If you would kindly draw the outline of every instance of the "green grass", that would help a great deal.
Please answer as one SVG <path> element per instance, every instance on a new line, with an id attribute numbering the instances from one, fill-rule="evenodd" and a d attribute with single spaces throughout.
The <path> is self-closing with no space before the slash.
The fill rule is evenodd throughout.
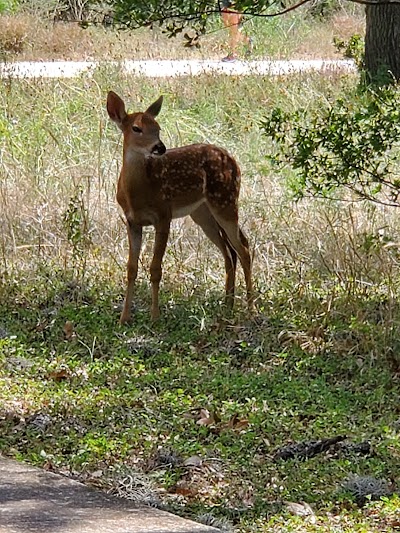
<path id="1" fill-rule="evenodd" d="M 0 94 L 1 161 L 0 202 L 2 232 L 0 239 L 0 449 L 5 455 L 68 474 L 104 489 L 122 490 L 117 479 L 122 464 L 133 476 L 145 475 L 166 508 L 192 518 L 206 512 L 230 520 L 239 531 L 395 531 L 399 497 L 371 503 L 360 509 L 340 487 L 353 474 L 395 481 L 399 467 L 399 323 L 398 225 L 395 212 L 377 207 L 305 200 L 294 205 L 284 188 L 289 169 L 278 175 L 265 156 L 274 149 L 260 133 L 259 124 L 265 110 L 277 105 L 288 109 L 315 107 L 355 85 L 354 78 L 303 76 L 287 79 L 207 77 L 187 80 L 144 80 L 122 77 L 117 70 L 99 69 L 91 79 L 28 82 L 3 79 Z M 165 261 L 161 298 L 162 318 L 155 324 L 150 323 L 148 270 L 153 232 L 147 229 L 132 325 L 124 328 L 117 323 L 125 284 L 126 236 L 114 199 L 115 185 L 121 154 L 121 138 L 106 117 L 105 97 L 109 88 L 119 92 L 134 111 L 146 107 L 162 92 L 166 100 L 159 118 L 164 142 L 169 146 L 200 141 L 214 142 L 228 148 L 240 161 L 243 171 L 241 219 L 255 253 L 254 276 L 258 297 L 255 316 L 246 314 L 241 270 L 235 311 L 231 315 L 223 308 L 223 270 L 220 257 L 195 228 L 182 222 L 174 224 Z M 307 460 L 273 461 L 274 452 L 290 443 L 336 436 L 347 435 L 350 442 L 370 441 L 373 454 L 323 453 Z M 309 502 L 316 517 L 291 516 L 285 502 Z M 194 457 L 201 458 L 201 467 L 189 466 Z"/>
<path id="2" fill-rule="evenodd" d="M 129 328 L 118 326 L 115 305 L 121 290 L 99 276 L 71 294 L 71 284 L 55 277 L 51 268 L 40 273 L 57 282 L 48 289 L 18 279 L 3 301 L 0 323 L 6 337 L 1 341 L 1 371 L 2 429 L 0 443 L 3 453 L 42 466 L 76 474 L 91 483 L 91 473 L 101 470 L 105 474 L 117 465 L 126 464 L 135 471 L 144 470 L 157 486 L 165 488 L 169 508 L 191 517 L 206 509 L 237 522 L 243 531 L 256 530 L 257 521 L 264 520 L 264 531 L 287 522 L 288 531 L 300 521 L 282 514 L 281 501 L 308 501 L 317 513 L 320 529 L 329 528 L 328 510 L 340 520 L 363 524 L 367 531 L 379 531 L 369 519 L 369 508 L 361 512 L 339 493 L 341 484 L 354 473 L 389 479 L 397 472 L 400 447 L 398 432 L 398 385 L 385 357 L 375 358 L 361 351 L 344 353 L 333 346 L 336 331 L 349 329 L 349 321 L 343 317 L 326 327 L 326 340 L 316 347 L 317 339 L 300 332 L 314 326 L 320 311 L 305 298 L 298 302 L 298 313 L 288 311 L 278 298 L 270 303 L 273 311 L 269 317 L 259 312 L 254 320 L 246 319 L 240 309 L 234 317 L 226 317 L 215 299 L 176 294 L 173 286 L 164 287 L 163 318 L 155 326 L 149 323 L 144 288 L 140 286 L 134 324 Z M 288 442 L 323 438 L 345 434 L 354 442 L 370 440 L 375 453 L 367 456 L 322 454 L 307 461 L 272 461 L 273 453 Z M 198 473 L 182 467 L 147 470 L 147 466 L 161 448 L 184 460 L 196 455 L 202 458 L 205 466 Z M 203 426 L 197 423 L 199 407 L 218 414 L 218 422 Z M 39 414 L 49 416 L 48 425 L 41 429 L 34 425 Z M 63 330 L 66 322 L 72 320 L 74 335 L 66 339 Z M 172 497 L 184 486 L 188 495 L 184 501 Z M 381 521 L 392 507 L 390 500 L 381 512 Z M 205 467 L 217 461 L 217 472 Z M 359 311 L 369 303 L 359 302 Z M 374 327 L 378 335 L 383 325 Z M 302 348 L 300 340 L 309 340 Z M 308 320 L 301 310 L 309 312 Z"/>

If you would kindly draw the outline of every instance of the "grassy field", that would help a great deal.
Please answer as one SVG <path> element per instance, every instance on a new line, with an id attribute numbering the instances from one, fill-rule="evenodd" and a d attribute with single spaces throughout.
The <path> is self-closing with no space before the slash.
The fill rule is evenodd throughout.
<path id="1" fill-rule="evenodd" d="M 260 133 L 259 123 L 266 112 L 275 105 L 290 109 L 315 107 L 356 86 L 356 78 L 312 75 L 287 78 L 228 78 L 220 76 L 181 80 L 143 80 L 122 76 L 118 69 L 103 67 L 90 76 L 72 80 L 0 81 L 0 452 L 61 473 L 119 495 L 236 531 L 387 532 L 399 530 L 399 499 L 396 495 L 400 457 L 399 359 L 399 235 L 397 211 L 380 206 L 305 200 L 294 204 L 284 187 L 291 170 L 277 172 L 266 157 L 274 149 Z M 161 297 L 162 317 L 157 323 L 150 323 L 148 270 L 154 232 L 147 229 L 132 324 L 124 328 L 117 323 L 125 285 L 126 232 L 114 199 L 116 179 L 121 159 L 121 137 L 106 116 L 105 99 L 109 88 L 123 95 L 132 110 L 143 109 L 162 92 L 166 100 L 159 118 L 164 142 L 169 146 L 201 141 L 212 142 L 228 148 L 240 162 L 243 172 L 241 219 L 254 251 L 254 278 L 258 296 L 256 314 L 247 315 L 241 273 L 235 312 L 230 315 L 223 307 L 223 265 L 219 255 L 188 220 L 175 221 L 166 255 Z M 317 447 L 309 442 L 345 436 L 345 442 Z M 305 450 L 317 448 L 315 455 L 305 458 Z M 368 498 L 366 484 L 378 499 Z"/>
<path id="2" fill-rule="evenodd" d="M 12 15 L 0 15 L 0 60 L 6 61 L 17 60 L 44 60 L 48 59 L 89 60 L 196 58 L 206 58 L 217 59 L 227 55 L 229 38 L 227 30 L 217 16 L 212 20 L 208 32 L 200 41 L 201 47 L 185 48 L 183 38 L 170 39 L 157 28 L 120 32 L 98 26 L 83 28 L 78 23 L 55 23 L 45 20 L 36 13 L 21 13 Z M 364 30 L 364 16 L 362 10 L 356 7 L 351 11 L 338 11 L 331 20 L 327 21 L 315 19 L 299 11 L 286 16 L 269 19 L 246 18 L 242 30 L 253 38 L 253 58 L 326 58 L 339 57 L 333 42 L 334 37 L 347 41 L 355 33 L 362 34 Z"/>

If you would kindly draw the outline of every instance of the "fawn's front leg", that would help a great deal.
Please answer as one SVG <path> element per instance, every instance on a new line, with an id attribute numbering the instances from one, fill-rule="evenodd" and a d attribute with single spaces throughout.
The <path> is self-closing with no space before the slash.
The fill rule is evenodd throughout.
<path id="1" fill-rule="evenodd" d="M 128 282 L 124 304 L 120 319 L 120 323 L 123 324 L 130 321 L 131 315 L 131 308 L 134 290 L 134 287 L 138 271 L 138 264 L 142 242 L 142 227 L 131 222 L 127 221 L 127 226 L 129 246 L 129 254 L 127 266 L 127 278 Z"/>
<path id="2" fill-rule="evenodd" d="M 162 262 L 168 239 L 171 219 L 166 219 L 154 226 L 156 231 L 153 257 L 150 268 L 150 278 L 152 286 L 152 299 L 151 316 L 152 320 L 158 319 L 160 315 L 159 306 L 159 287 L 162 274 Z"/>

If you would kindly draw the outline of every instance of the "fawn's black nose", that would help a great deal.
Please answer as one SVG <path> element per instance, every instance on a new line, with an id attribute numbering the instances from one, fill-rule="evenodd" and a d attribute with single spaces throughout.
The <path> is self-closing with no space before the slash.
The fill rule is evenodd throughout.
<path id="1" fill-rule="evenodd" d="M 166 152 L 166 148 L 164 144 L 161 141 L 155 145 L 152 150 L 152 154 L 157 155 L 162 155 Z"/>

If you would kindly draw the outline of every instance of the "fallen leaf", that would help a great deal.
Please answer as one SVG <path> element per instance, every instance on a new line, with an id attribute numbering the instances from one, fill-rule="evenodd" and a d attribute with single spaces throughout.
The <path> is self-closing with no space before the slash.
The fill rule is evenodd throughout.
<path id="1" fill-rule="evenodd" d="M 221 418 L 219 416 L 217 412 L 211 412 L 210 414 L 208 410 L 202 410 L 201 415 L 202 415 L 197 422 L 198 425 L 208 426 L 215 425 L 219 424 L 221 422 Z"/>
<path id="2" fill-rule="evenodd" d="M 55 381 L 61 381 L 69 379 L 71 377 L 69 372 L 65 369 L 61 369 L 59 370 L 53 371 L 49 373 L 48 377 L 49 379 L 53 379 Z"/>
<path id="3" fill-rule="evenodd" d="M 202 418 L 197 421 L 197 424 L 203 426 L 209 426 L 214 424 L 215 422 L 215 420 L 211 417 L 207 417 L 209 418 Z"/>
<path id="4" fill-rule="evenodd" d="M 42 468 L 47 471 L 55 471 L 54 464 L 49 460 L 48 460 L 43 464 L 41 465 L 41 469 Z"/>
<path id="5" fill-rule="evenodd" d="M 186 482 L 182 482 L 177 484 L 170 488 L 169 492 L 177 494 L 186 497 L 192 497 L 198 494 L 198 490 L 192 486 L 188 485 Z"/>
<path id="6" fill-rule="evenodd" d="M 207 410 L 209 409 L 201 408 L 199 413 L 199 417 L 202 418 L 206 418 L 210 417 L 210 412 Z"/>
<path id="7" fill-rule="evenodd" d="M 227 426 L 229 428 L 238 430 L 246 427 L 250 424 L 249 423 L 247 419 L 239 419 L 239 417 L 237 413 L 235 413 L 231 418 L 228 423 Z"/>
<path id="8" fill-rule="evenodd" d="M 315 516 L 315 514 L 313 510 L 309 504 L 305 502 L 298 503 L 294 502 L 290 502 L 286 501 L 287 502 L 284 502 L 288 510 L 293 514 L 299 516 Z"/>
<path id="9" fill-rule="evenodd" d="M 64 338 L 67 340 L 71 340 L 75 335 L 73 323 L 70 321 L 66 321 L 66 322 L 63 328 Z"/>
<path id="10" fill-rule="evenodd" d="M 192 456 L 185 460 L 183 464 L 184 466 L 195 467 L 201 467 L 203 463 L 202 459 L 198 456 L 194 455 L 196 456 Z"/>

